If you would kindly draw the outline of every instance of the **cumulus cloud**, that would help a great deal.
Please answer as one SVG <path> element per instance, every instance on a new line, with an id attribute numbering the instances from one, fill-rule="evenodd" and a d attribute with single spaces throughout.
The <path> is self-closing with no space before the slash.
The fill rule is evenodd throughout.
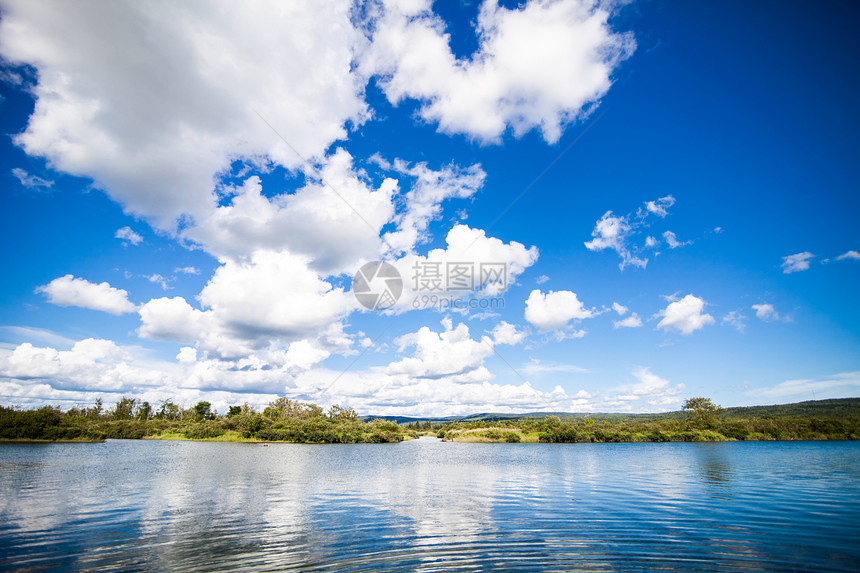
<path id="1" fill-rule="evenodd" d="M 36 347 L 29 343 L 18 345 L 12 352 L 0 357 L 0 378 L 5 377 L 26 380 L 47 379 L 54 388 L 69 389 L 82 389 L 116 391 L 134 387 L 159 385 L 162 380 L 161 372 L 130 365 L 133 358 L 130 352 L 111 341 L 90 338 L 76 342 L 69 351 L 59 351 L 51 347 Z"/>
<path id="2" fill-rule="evenodd" d="M 393 200 L 398 189 L 398 181 L 388 177 L 375 189 L 360 178 L 354 167 L 352 156 L 341 148 L 326 158 L 318 174 L 308 173 L 308 182 L 293 193 L 277 193 L 268 198 L 259 176 L 251 176 L 240 186 L 231 189 L 232 196 L 229 202 L 210 211 L 181 232 L 184 237 L 198 244 L 217 257 L 241 258 L 259 250 L 287 250 L 309 258 L 309 263 L 322 274 L 354 272 L 356 261 L 379 259 L 384 249 L 378 231 L 395 215 Z"/>
<path id="3" fill-rule="evenodd" d="M 181 363 L 189 363 L 197 361 L 197 350 L 192 347 L 182 347 L 179 353 L 175 358 Z"/>
<path id="4" fill-rule="evenodd" d="M 477 20 L 479 50 L 469 60 L 459 60 L 453 55 L 442 20 L 433 14 L 429 0 L 409 3 L 384 1 L 380 13 L 367 24 L 372 42 L 360 61 L 366 74 L 381 74 L 381 85 L 388 99 L 395 105 L 407 98 L 421 101 L 420 115 L 426 120 L 438 124 L 439 130 L 448 133 L 464 133 L 482 141 L 497 141 L 509 127 L 517 138 L 531 129 L 539 128 L 546 142 L 556 143 L 566 125 L 587 115 L 610 88 L 613 70 L 636 49 L 633 35 L 613 32 L 608 22 L 610 15 L 602 5 L 579 0 L 542 1 L 534 0 L 517 9 L 507 9 L 489 1 L 483 4 Z"/>
<path id="5" fill-rule="evenodd" d="M 54 183 L 53 181 L 44 179 L 29 173 L 23 169 L 19 168 L 13 168 L 11 171 L 13 175 L 17 178 L 22 186 L 30 190 L 45 191 L 53 187 Z"/>
<path id="6" fill-rule="evenodd" d="M 245 356 L 276 341 L 290 342 L 336 332 L 341 326 L 338 321 L 355 309 L 356 303 L 352 296 L 324 281 L 308 268 L 306 259 L 288 252 L 258 251 L 249 260 L 241 261 L 226 260 L 217 270 L 198 297 L 203 309 L 195 309 L 182 297 L 154 299 L 140 306 L 141 326 L 138 331 L 142 337 L 200 345 L 202 349 L 224 358 Z"/>
<path id="7" fill-rule="evenodd" d="M 495 344 L 509 345 L 513 346 L 518 344 L 525 338 L 526 333 L 517 329 L 515 325 L 510 324 L 505 321 L 500 321 L 494 328 L 491 333 L 492 339 Z"/>
<path id="8" fill-rule="evenodd" d="M 803 252 L 783 257 L 783 261 L 782 265 L 784 275 L 796 272 L 808 270 L 810 266 L 810 262 L 814 255 L 809 252 Z"/>
<path id="9" fill-rule="evenodd" d="M 538 249 L 534 246 L 527 248 L 522 244 L 515 241 L 506 243 L 497 238 L 487 236 L 483 230 L 471 228 L 465 225 L 455 225 L 446 235 L 446 247 L 432 250 L 425 255 L 410 254 L 392 262 L 402 277 L 404 290 L 396 308 L 401 311 L 419 308 L 424 296 L 460 300 L 474 296 L 491 297 L 501 294 L 514 284 L 521 273 L 536 262 L 539 256 Z"/>
<path id="10" fill-rule="evenodd" d="M 199 218 L 213 208 L 215 175 L 229 168 L 232 161 L 242 157 L 294 168 L 302 161 L 259 117 L 258 111 L 306 158 L 321 157 L 331 143 L 346 136 L 346 123 L 359 124 L 369 115 L 363 96 L 364 80 L 350 71 L 361 36 L 350 23 L 351 2 L 259 2 L 250 11 L 246 5 L 228 4 L 153 2 L 51 2 L 35 4 L 24 0 L 5 1 L 0 30 L 0 53 L 7 61 L 36 67 L 39 82 L 32 88 L 37 104 L 25 131 L 14 139 L 29 155 L 44 157 L 63 172 L 92 178 L 131 213 L 144 216 L 162 229 L 174 229 L 176 219 L 184 214 Z"/>
<path id="11" fill-rule="evenodd" d="M 128 292 L 122 289 L 116 289 L 106 282 L 95 284 L 81 278 L 77 278 L 69 273 L 37 288 L 36 292 L 45 294 L 50 303 L 60 306 L 73 306 L 97 310 L 117 315 L 131 312 L 135 310 L 135 305 L 128 300 Z"/>
<path id="12" fill-rule="evenodd" d="M 413 165 L 397 158 L 391 166 L 396 172 L 413 178 L 414 182 L 404 197 L 405 209 L 393 219 L 397 226 L 397 231 L 385 234 L 385 243 L 396 251 L 409 252 L 417 245 L 430 240 L 427 231 L 430 222 L 438 218 L 441 212 L 441 205 L 447 198 L 470 198 L 484 185 L 486 174 L 479 165 L 473 165 L 465 169 L 452 164 L 437 171 L 429 168 L 425 162 Z"/>
<path id="13" fill-rule="evenodd" d="M 710 314 L 704 313 L 705 300 L 688 293 L 684 298 L 670 303 L 666 308 L 655 315 L 662 318 L 657 327 L 665 332 L 676 330 L 685 336 L 716 322 Z"/>
<path id="14" fill-rule="evenodd" d="M 622 316 L 628 312 L 628 308 L 622 305 L 617 302 L 613 302 L 612 307 L 613 310 L 620 316 Z"/>
<path id="15" fill-rule="evenodd" d="M 480 340 L 472 340 L 468 326 L 461 323 L 455 329 L 449 319 L 443 320 L 444 332 L 437 333 L 426 327 L 422 327 L 419 331 L 401 336 L 396 341 L 401 352 L 410 346 L 415 348 L 414 355 L 389 364 L 385 372 L 390 375 L 405 375 L 412 379 L 428 378 L 433 379 L 445 379 L 452 382 L 463 383 L 473 383 L 485 381 L 494 377 L 483 364 L 484 360 L 493 354 L 493 341 L 488 337 L 484 337 Z"/>
<path id="16" fill-rule="evenodd" d="M 550 291 L 545 294 L 540 289 L 534 289 L 526 301 L 525 317 L 528 322 L 543 332 L 558 330 L 566 326 L 572 321 L 580 320 L 593 317 L 596 313 L 594 309 L 587 309 L 579 299 L 576 293 L 569 291 Z M 586 333 L 578 330 L 574 337 L 580 337 Z"/>
<path id="17" fill-rule="evenodd" d="M 835 258 L 837 261 L 846 260 L 860 260 L 860 252 L 854 250 L 850 250 L 845 253 Z"/>
<path id="18" fill-rule="evenodd" d="M 140 244 L 143 240 L 142 236 L 133 230 L 128 226 L 125 226 L 117 230 L 115 234 L 115 238 L 119 239 L 125 242 L 134 245 Z"/>
<path id="19" fill-rule="evenodd" d="M 31 405 L 62 402 L 80 405 L 89 404 L 97 397 L 104 398 L 106 403 L 130 395 L 154 403 L 167 398 L 189 405 L 201 400 L 209 400 L 222 412 L 227 406 L 247 402 L 258 407 L 266 404 L 292 387 L 296 376 L 316 366 L 329 355 L 327 351 L 305 340 L 293 343 L 286 348 L 271 348 L 238 360 L 226 361 L 206 356 L 200 357 L 194 347 L 182 347 L 174 363 L 153 359 L 141 348 L 120 346 L 109 340 L 87 339 L 74 343 L 70 350 L 60 350 L 50 347 L 36 347 L 29 343 L 20 344 L 12 350 L 0 349 L 0 391 L 18 404 Z"/>
<path id="20" fill-rule="evenodd" d="M 636 313 L 632 313 L 631 315 L 621 320 L 613 321 L 613 328 L 617 329 L 620 328 L 635 328 L 643 326 L 643 324 L 641 320 Z"/>

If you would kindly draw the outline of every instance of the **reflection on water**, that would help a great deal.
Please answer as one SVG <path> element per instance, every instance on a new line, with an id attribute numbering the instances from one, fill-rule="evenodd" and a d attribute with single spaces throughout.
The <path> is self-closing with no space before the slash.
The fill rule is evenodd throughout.
<path id="1" fill-rule="evenodd" d="M 710 495 L 716 498 L 728 499 L 731 495 L 732 468 L 726 446 L 732 447 L 730 443 L 716 443 L 700 444 L 697 452 L 697 462 L 701 479 L 708 487 Z"/>
<path id="2" fill-rule="evenodd" d="M 0 569 L 226 570 L 264 570 L 435 571 L 439 569 L 571 570 L 602 571 L 629 570 L 857 570 L 860 560 L 860 443 L 588 444 L 453 444 L 426 439 L 394 445 L 313 445 L 116 441 L 100 444 L 0 445 Z"/>

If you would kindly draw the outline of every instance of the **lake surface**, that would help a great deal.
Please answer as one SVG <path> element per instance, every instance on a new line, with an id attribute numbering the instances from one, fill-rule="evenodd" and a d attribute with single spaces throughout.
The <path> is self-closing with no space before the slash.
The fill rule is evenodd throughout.
<path id="1" fill-rule="evenodd" d="M 403 571 L 472 570 L 627 571 L 682 570 L 719 571 L 855 571 L 860 569 L 860 442 L 598 444 L 456 444 L 426 439 L 390 445 L 323 445 L 208 443 L 116 440 L 100 444 L 0 444 L 0 570 L 76 570 L 171 571 L 194 570 Z"/>

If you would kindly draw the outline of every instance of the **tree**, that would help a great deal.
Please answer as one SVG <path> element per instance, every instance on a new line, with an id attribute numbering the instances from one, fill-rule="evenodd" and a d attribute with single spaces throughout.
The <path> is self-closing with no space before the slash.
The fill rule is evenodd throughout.
<path id="1" fill-rule="evenodd" d="M 93 418 L 97 418 L 101 417 L 103 409 L 103 404 L 101 398 L 96 398 L 96 399 L 92 408 L 87 409 L 87 416 Z"/>
<path id="2" fill-rule="evenodd" d="M 132 418 L 136 400 L 132 398 L 123 397 L 116 404 L 111 414 L 112 419 L 117 420 L 126 420 Z"/>
<path id="3" fill-rule="evenodd" d="M 685 401 L 683 408 L 687 413 L 688 421 L 692 422 L 698 425 L 710 426 L 714 424 L 718 417 L 724 410 L 719 405 L 715 405 L 710 399 L 702 397 L 694 397 Z"/>
<path id="4" fill-rule="evenodd" d="M 149 420 L 152 416 L 153 412 L 152 406 L 148 402 L 144 401 L 138 405 L 135 414 L 135 418 L 141 421 L 145 421 Z"/>
<path id="5" fill-rule="evenodd" d="M 180 408 L 171 399 L 164 399 L 156 416 L 156 417 L 168 420 L 178 420 L 180 415 Z"/>
<path id="6" fill-rule="evenodd" d="M 227 417 L 230 418 L 242 414 L 242 406 L 229 406 Z"/>
<path id="7" fill-rule="evenodd" d="M 329 419 L 334 420 L 345 421 L 350 420 L 354 420 L 358 418 L 357 413 L 351 408 L 345 409 L 337 405 L 333 405 L 329 410 L 328 415 Z"/>
<path id="8" fill-rule="evenodd" d="M 206 401 L 201 401 L 196 404 L 194 408 L 195 416 L 198 421 L 214 419 L 215 417 L 211 410 L 211 406 L 210 402 Z"/>

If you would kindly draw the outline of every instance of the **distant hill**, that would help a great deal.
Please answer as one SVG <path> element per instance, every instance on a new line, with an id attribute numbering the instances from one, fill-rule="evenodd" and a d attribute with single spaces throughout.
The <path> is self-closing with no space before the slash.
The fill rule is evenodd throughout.
<path id="1" fill-rule="evenodd" d="M 835 399 L 807 401 L 789 404 L 726 408 L 723 416 L 727 418 L 798 417 L 841 418 L 852 416 L 860 416 L 860 398 Z M 568 420 L 588 418 L 597 421 L 621 421 L 636 420 L 643 421 L 686 417 L 686 413 L 682 411 L 639 414 L 621 413 L 580 413 L 558 412 L 536 412 L 519 414 L 499 413 L 480 413 L 463 416 L 452 416 L 435 418 L 398 416 L 362 416 L 362 420 L 382 419 L 394 421 L 400 424 L 407 424 L 419 421 L 424 423 L 430 420 L 441 423 L 458 421 L 515 420 L 527 418 L 543 418 L 547 416 L 557 416 L 563 420 Z"/>

